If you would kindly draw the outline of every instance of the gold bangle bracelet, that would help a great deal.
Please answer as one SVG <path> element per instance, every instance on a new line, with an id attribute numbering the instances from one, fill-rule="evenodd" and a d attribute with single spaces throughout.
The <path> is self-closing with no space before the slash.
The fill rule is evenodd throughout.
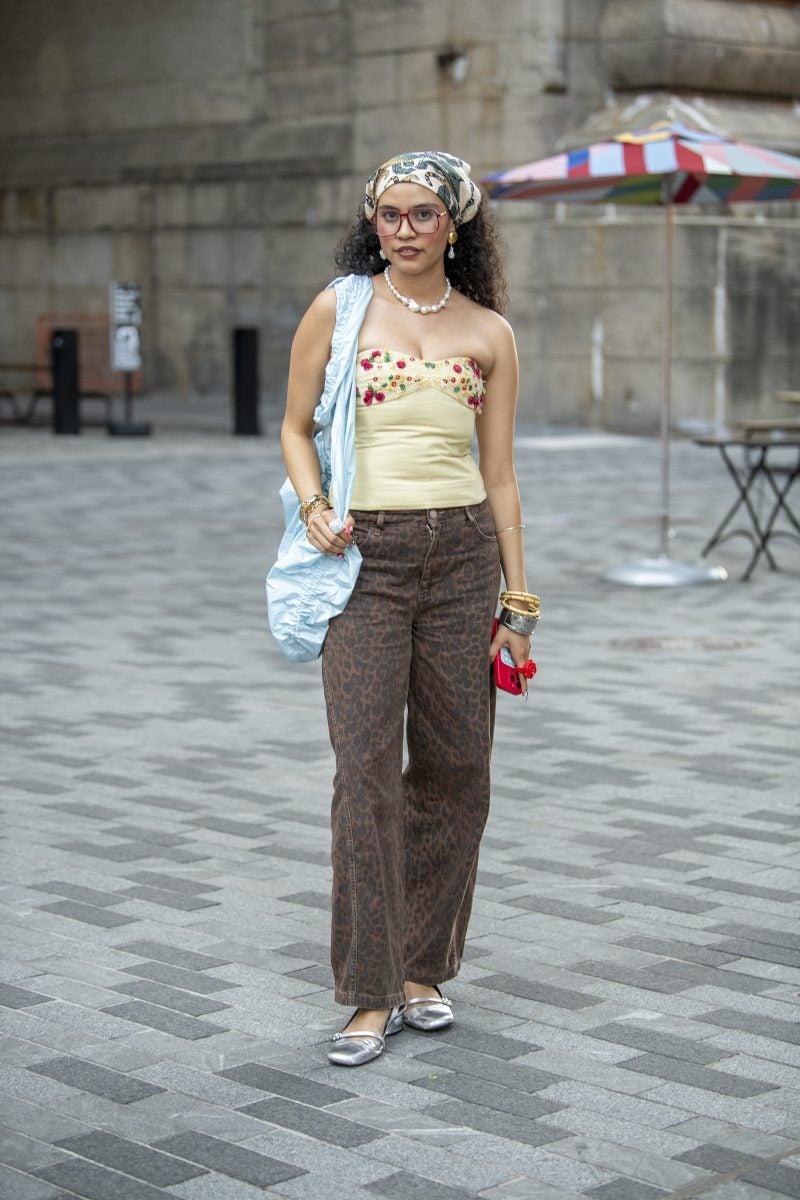
<path id="1" fill-rule="evenodd" d="M 331 506 L 327 497 L 323 493 L 318 493 L 310 496 L 300 502 L 300 509 L 301 513 L 305 512 L 317 504 L 323 501 L 327 506 Z"/>
<path id="2" fill-rule="evenodd" d="M 506 601 L 502 601 L 501 606 L 508 611 L 512 612 L 520 616 L 539 618 L 541 610 L 532 608 L 524 609 L 517 607 Z"/>
<path id="3" fill-rule="evenodd" d="M 520 530 L 524 530 L 527 526 L 524 524 L 518 524 L 514 525 L 495 530 L 496 534 L 504 533 L 509 531 Z"/>
<path id="4" fill-rule="evenodd" d="M 501 596 L 506 596 L 510 598 L 536 602 L 540 602 L 540 598 L 538 595 L 527 592 L 518 592 L 510 590 L 506 590 L 501 593 Z"/>
<path id="5" fill-rule="evenodd" d="M 321 498 L 309 504 L 305 511 L 301 506 L 300 517 L 303 523 L 308 527 L 310 519 L 324 511 L 328 510 L 332 507 L 325 498 Z"/>
<path id="6" fill-rule="evenodd" d="M 505 591 L 500 596 L 500 603 L 507 607 L 513 607 L 514 602 L 522 604 L 526 606 L 525 611 L 531 613 L 539 611 L 541 602 L 539 596 L 529 593 Z"/>

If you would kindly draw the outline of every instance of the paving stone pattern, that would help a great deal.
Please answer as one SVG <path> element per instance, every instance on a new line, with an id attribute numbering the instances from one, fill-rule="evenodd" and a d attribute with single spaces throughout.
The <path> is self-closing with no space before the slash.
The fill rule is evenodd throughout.
<path id="1" fill-rule="evenodd" d="M 604 567 L 656 550 L 657 448 L 651 440 L 525 430 L 519 448 L 531 584 L 544 598 L 536 655 L 540 668 L 528 702 L 499 698 L 493 797 L 464 969 L 448 986 L 458 1024 L 437 1036 L 406 1030 L 373 1065 L 350 1072 L 326 1064 L 327 1039 L 345 1017 L 332 1001 L 328 960 L 329 802 L 332 769 L 317 664 L 287 667 L 266 632 L 262 580 L 279 538 L 281 468 L 275 442 L 189 434 L 128 443 L 93 434 L 57 441 L 44 431 L 5 430 L 0 446 L 2 477 L 2 953 L 0 964 L 0 1195 L 3 1199 L 242 1200 L 264 1194 L 287 1200 L 465 1199 L 750 1200 L 800 1196 L 800 823 L 798 819 L 798 545 L 776 541 L 777 574 L 761 564 L 750 583 L 684 590 L 613 589 L 599 579 Z M 677 443 L 672 458 L 676 557 L 693 558 L 732 494 L 715 454 Z M 734 574 L 747 558 L 743 538 L 723 547 Z"/>

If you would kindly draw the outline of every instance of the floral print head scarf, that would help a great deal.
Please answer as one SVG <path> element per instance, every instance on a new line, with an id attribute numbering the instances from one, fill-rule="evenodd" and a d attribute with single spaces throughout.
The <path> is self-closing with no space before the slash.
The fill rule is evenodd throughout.
<path id="1" fill-rule="evenodd" d="M 367 183 L 364 205 L 366 217 L 372 220 L 380 197 L 387 188 L 400 183 L 414 183 L 427 188 L 437 195 L 457 225 L 470 221 L 477 213 L 481 198 L 481 193 L 470 178 L 470 164 L 445 152 L 427 150 L 407 152 L 396 156 L 380 166 Z"/>

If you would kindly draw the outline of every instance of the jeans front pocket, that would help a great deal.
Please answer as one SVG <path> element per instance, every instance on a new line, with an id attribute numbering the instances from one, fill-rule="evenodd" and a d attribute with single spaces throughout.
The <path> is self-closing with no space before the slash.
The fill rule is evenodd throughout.
<path id="1" fill-rule="evenodd" d="M 469 506 L 465 510 L 470 524 L 482 540 L 496 545 L 497 539 L 494 523 L 488 504 L 484 504 L 477 508 Z"/>

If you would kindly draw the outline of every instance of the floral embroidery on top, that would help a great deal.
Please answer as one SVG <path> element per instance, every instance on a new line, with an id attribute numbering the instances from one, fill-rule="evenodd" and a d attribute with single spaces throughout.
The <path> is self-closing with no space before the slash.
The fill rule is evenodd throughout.
<path id="1" fill-rule="evenodd" d="M 411 392 L 425 386 L 435 386 L 467 405 L 478 414 L 482 411 L 484 396 L 483 374 L 475 359 L 465 356 L 458 356 L 452 359 L 420 360 L 411 355 L 398 353 L 388 350 L 375 349 L 360 352 L 358 364 L 358 383 L 356 389 L 356 398 L 367 406 L 384 401 L 388 396 Z"/>

